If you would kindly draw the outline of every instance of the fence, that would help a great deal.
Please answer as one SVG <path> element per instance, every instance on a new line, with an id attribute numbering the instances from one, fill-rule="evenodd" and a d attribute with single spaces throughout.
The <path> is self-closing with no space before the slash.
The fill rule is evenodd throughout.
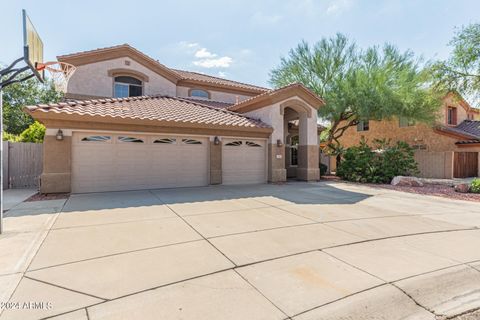
<path id="1" fill-rule="evenodd" d="M 34 188 L 39 186 L 39 177 L 42 171 L 43 153 L 43 144 L 33 143 L 7 142 L 3 142 L 3 148 L 4 152 L 3 161 L 3 180 L 4 188 Z"/>
<path id="2" fill-rule="evenodd" d="M 430 178 L 449 179 L 453 178 L 453 152 L 434 152 L 419 150 L 415 152 L 415 159 L 417 162 L 420 173 L 420 177 Z"/>

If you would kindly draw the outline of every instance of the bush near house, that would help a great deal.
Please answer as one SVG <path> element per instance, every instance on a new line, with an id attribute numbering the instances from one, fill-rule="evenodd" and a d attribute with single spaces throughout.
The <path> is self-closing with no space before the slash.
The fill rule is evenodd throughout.
<path id="1" fill-rule="evenodd" d="M 342 159 L 337 168 L 337 175 L 343 179 L 350 181 L 366 183 L 390 183 L 393 177 L 401 175 L 404 176 L 418 173 L 417 163 L 414 158 L 414 150 L 405 142 L 400 141 L 392 145 L 390 142 L 384 139 L 380 140 L 377 139 L 373 141 L 373 146 L 369 146 L 366 140 L 363 138 L 359 145 L 345 149 L 342 154 Z"/>
<path id="2" fill-rule="evenodd" d="M 43 142 L 46 129 L 41 123 L 36 121 L 33 123 L 19 135 L 14 134 L 6 132 L 3 133 L 3 140 L 13 142 L 24 142 L 41 143 Z"/>
<path id="3" fill-rule="evenodd" d="M 473 180 L 470 186 L 470 191 L 473 193 L 480 193 L 480 178 L 477 178 Z"/>
<path id="4" fill-rule="evenodd" d="M 3 134 L 3 141 L 18 142 L 20 142 L 20 136 L 10 133 L 4 131 Z"/>
<path id="5" fill-rule="evenodd" d="M 23 142 L 28 142 L 41 143 L 43 142 L 46 129 L 44 125 L 43 125 L 37 121 L 33 123 L 26 129 L 20 134 L 20 140 Z"/>

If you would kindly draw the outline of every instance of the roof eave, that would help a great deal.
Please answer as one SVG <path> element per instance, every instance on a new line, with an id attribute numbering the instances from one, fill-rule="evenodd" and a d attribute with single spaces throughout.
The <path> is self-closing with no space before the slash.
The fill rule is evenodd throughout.
<path id="1" fill-rule="evenodd" d="M 318 109 L 326 103 L 322 99 L 313 93 L 301 84 L 294 84 L 292 85 L 265 93 L 261 96 L 252 98 L 234 105 L 228 108 L 229 110 L 237 112 L 247 109 L 249 110 L 262 108 L 271 104 L 287 99 L 292 96 L 297 96 L 304 100 L 311 106 L 316 109 Z"/>
<path id="2" fill-rule="evenodd" d="M 124 57 L 129 57 L 133 59 L 165 77 L 169 80 L 176 84 L 182 77 L 176 73 L 152 58 L 127 44 L 117 46 L 72 54 L 57 56 L 57 61 L 66 62 L 78 67 L 87 64 L 109 60 Z"/>
<path id="3" fill-rule="evenodd" d="M 52 120 L 77 121 L 96 123 L 105 123 L 109 124 L 113 123 L 120 124 L 124 124 L 141 125 L 157 127 L 195 128 L 204 129 L 213 129 L 243 131 L 265 133 L 270 133 L 274 130 L 270 127 L 244 126 L 238 126 L 214 124 L 190 122 L 170 121 L 146 119 L 134 118 L 125 118 L 108 116 L 92 115 L 66 114 L 66 113 L 51 111 L 46 112 L 39 109 L 39 107 L 31 106 L 29 107 L 24 107 L 24 110 L 35 119 L 41 122 Z"/>

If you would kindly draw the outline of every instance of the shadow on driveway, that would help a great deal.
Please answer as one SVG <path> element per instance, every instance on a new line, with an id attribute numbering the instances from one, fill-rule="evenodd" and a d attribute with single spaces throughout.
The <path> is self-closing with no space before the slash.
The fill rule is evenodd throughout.
<path id="1" fill-rule="evenodd" d="M 227 186 L 211 186 L 201 187 L 147 190 L 112 192 L 75 194 L 70 197 L 62 211 L 67 212 L 135 207 L 152 206 L 164 204 L 178 204 L 241 199 L 252 199 L 273 198 L 295 204 L 353 204 L 372 196 L 367 194 L 343 190 L 329 185 L 324 182 L 309 183 L 303 182 L 289 182 L 284 184 L 270 184 Z"/>

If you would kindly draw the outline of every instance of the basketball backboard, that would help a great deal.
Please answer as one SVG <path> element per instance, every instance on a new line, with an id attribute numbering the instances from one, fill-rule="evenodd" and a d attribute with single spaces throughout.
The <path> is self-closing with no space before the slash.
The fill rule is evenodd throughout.
<path id="1" fill-rule="evenodd" d="M 22 10 L 23 26 L 24 52 L 24 59 L 27 64 L 38 79 L 42 82 L 44 81 L 44 70 L 38 70 L 37 65 L 43 63 L 43 43 L 40 37 L 31 21 L 26 12 L 26 10 Z"/>

